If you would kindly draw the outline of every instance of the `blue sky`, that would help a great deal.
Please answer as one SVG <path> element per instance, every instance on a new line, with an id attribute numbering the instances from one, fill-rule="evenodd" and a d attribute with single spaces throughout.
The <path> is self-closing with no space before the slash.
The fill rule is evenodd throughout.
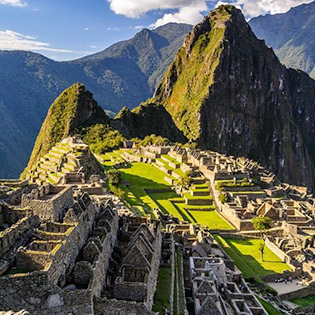
<path id="1" fill-rule="evenodd" d="M 31 50 L 57 60 L 66 60 L 73 59 L 102 50 L 118 41 L 130 38 L 143 27 L 156 27 L 171 22 L 181 22 L 195 24 L 210 10 L 214 8 L 218 3 L 229 2 L 241 7 L 248 18 L 261 14 L 286 12 L 290 7 L 305 3 L 313 0 L 231 0 L 226 1 L 186 0 L 0 0 L 0 50 L 15 49 Z"/>

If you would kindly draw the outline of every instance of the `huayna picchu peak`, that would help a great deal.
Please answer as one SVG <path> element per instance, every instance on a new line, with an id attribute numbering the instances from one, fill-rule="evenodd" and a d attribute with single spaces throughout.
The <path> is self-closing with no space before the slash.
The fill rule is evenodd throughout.
<path id="1" fill-rule="evenodd" d="M 49 109 L 47 116 L 42 126 L 36 141 L 27 167 L 24 172 L 24 176 L 39 159 L 49 152 L 51 148 L 63 139 L 76 134 L 86 127 L 91 127 L 99 124 L 108 125 L 110 120 L 104 111 L 93 98 L 93 96 L 90 92 L 86 90 L 84 84 L 76 83 L 62 92 Z"/>
<path id="2" fill-rule="evenodd" d="M 315 81 L 302 72 L 287 68 L 281 64 L 272 50 L 266 46 L 263 40 L 258 40 L 239 9 L 228 5 L 219 7 L 204 18 L 200 24 L 196 25 L 186 39 L 166 73 L 150 102 L 154 104 L 162 104 L 171 115 L 177 127 L 190 140 L 196 141 L 202 148 L 214 150 L 227 154 L 250 157 L 260 162 L 278 175 L 282 179 L 292 183 L 308 185 L 311 189 L 314 185 L 314 174 L 315 152 L 314 147 L 315 131 L 314 127 L 315 119 Z"/>

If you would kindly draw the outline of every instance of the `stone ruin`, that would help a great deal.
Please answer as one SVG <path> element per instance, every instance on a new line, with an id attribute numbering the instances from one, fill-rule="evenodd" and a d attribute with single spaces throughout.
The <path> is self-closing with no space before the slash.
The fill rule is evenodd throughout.
<path id="1" fill-rule="evenodd" d="M 70 183 L 83 183 L 93 174 L 103 174 L 103 169 L 94 156 L 87 145 L 80 139 L 76 137 L 69 137 L 56 144 L 51 150 L 37 161 L 28 172 L 26 176 L 27 180 L 31 183 L 34 183 L 38 185 L 44 185 L 45 183 L 56 184 L 61 183 L 65 184 Z"/>
<path id="2" fill-rule="evenodd" d="M 167 226 L 167 232 L 172 234 L 176 243 L 181 244 L 184 261 L 184 284 L 188 312 L 198 315 L 205 314 L 263 314 L 267 314 L 262 306 L 245 282 L 240 272 L 235 268 L 234 263 L 222 250 L 214 241 L 211 234 L 200 229 L 191 224 L 172 224 Z"/>
<path id="3" fill-rule="evenodd" d="M 151 314 L 159 267 L 161 248 L 161 232 L 159 223 L 152 222 L 149 218 L 134 217 L 123 211 L 119 219 L 117 198 L 109 194 L 104 194 L 100 200 L 92 199 L 86 191 L 92 190 L 99 177 L 94 176 L 88 186 L 85 182 L 84 188 L 68 185 L 43 185 L 21 196 L 19 206 L 12 206 L 4 202 L 0 204 L 0 297 L 0 310 L 18 312 L 23 309 L 31 314 L 93 314 L 114 313 L 119 309 L 130 314 Z"/>

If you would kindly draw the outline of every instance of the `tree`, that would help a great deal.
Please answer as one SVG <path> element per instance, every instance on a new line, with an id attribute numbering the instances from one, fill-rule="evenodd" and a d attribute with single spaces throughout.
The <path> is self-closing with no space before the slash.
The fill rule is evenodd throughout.
<path id="1" fill-rule="evenodd" d="M 223 204 L 227 202 L 227 195 L 226 194 L 221 192 L 219 195 L 219 199 L 222 204 L 223 202 Z"/>
<path id="2" fill-rule="evenodd" d="M 179 182 L 180 185 L 184 188 L 188 189 L 188 188 L 191 184 L 192 183 L 191 172 L 186 172 L 184 176 L 182 176 Z"/>
<path id="3" fill-rule="evenodd" d="M 119 171 L 115 169 L 111 169 L 106 172 L 106 173 L 108 180 L 109 184 L 112 185 L 117 186 L 119 184 L 121 177 L 121 175 Z"/>
<path id="4" fill-rule="evenodd" d="M 260 231 L 261 235 L 262 240 L 263 238 L 263 243 L 260 245 L 259 250 L 261 253 L 261 260 L 264 261 L 264 257 L 265 239 L 265 234 L 267 230 L 271 228 L 271 224 L 272 220 L 268 217 L 257 217 L 253 219 L 252 220 L 252 221 L 254 228 L 256 231 Z"/>

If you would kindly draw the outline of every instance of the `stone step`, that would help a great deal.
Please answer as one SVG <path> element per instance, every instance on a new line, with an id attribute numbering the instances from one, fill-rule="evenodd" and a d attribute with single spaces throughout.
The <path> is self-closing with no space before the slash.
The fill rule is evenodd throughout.
<path id="1" fill-rule="evenodd" d="M 205 178 L 199 177 L 194 177 L 196 178 L 192 178 L 193 184 L 200 185 L 200 184 L 204 184 L 206 182 Z"/>
<path id="2" fill-rule="evenodd" d="M 68 162 L 69 163 L 64 163 L 63 166 L 68 169 L 72 169 L 72 171 L 75 170 L 76 166 L 76 165 L 73 164 Z"/>
<path id="3" fill-rule="evenodd" d="M 61 147 L 57 145 L 58 146 L 55 146 L 50 150 L 61 154 L 64 154 L 70 151 L 68 150 L 70 149 L 66 149 Z"/>
<path id="4" fill-rule="evenodd" d="M 61 160 L 61 157 L 57 157 L 57 156 L 52 155 L 50 156 L 49 157 L 50 162 L 57 163 L 55 164 L 60 164 Z"/>
<path id="5" fill-rule="evenodd" d="M 47 176 L 44 174 L 40 174 L 39 177 L 40 180 L 45 181 L 46 181 Z"/>
<path id="6" fill-rule="evenodd" d="M 208 196 L 210 195 L 210 191 L 208 190 L 192 190 L 191 188 L 190 193 L 193 196 Z"/>
<path id="7" fill-rule="evenodd" d="M 51 165 L 47 165 L 46 163 L 42 164 L 41 163 L 40 168 L 48 171 L 49 171 L 53 168 L 52 167 Z"/>

